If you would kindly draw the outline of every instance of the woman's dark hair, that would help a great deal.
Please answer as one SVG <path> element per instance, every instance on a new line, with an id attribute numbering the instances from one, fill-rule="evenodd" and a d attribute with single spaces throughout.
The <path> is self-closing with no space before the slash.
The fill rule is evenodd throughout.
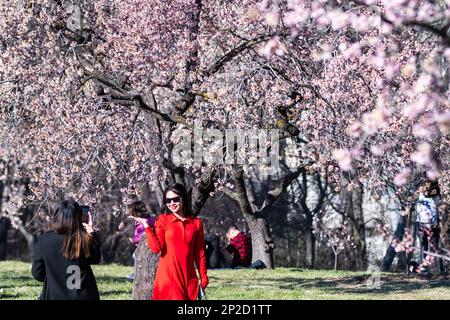
<path id="1" fill-rule="evenodd" d="M 433 197 L 437 196 L 441 196 L 440 188 L 437 180 L 423 179 L 421 183 L 420 182 L 420 186 L 422 186 L 427 189 L 424 192 L 425 196 Z"/>
<path id="2" fill-rule="evenodd" d="M 83 227 L 82 220 L 82 209 L 77 202 L 70 200 L 64 200 L 57 209 L 53 218 L 53 228 L 56 233 L 65 235 L 63 250 L 64 257 L 70 260 L 76 260 L 83 256 L 87 258 L 90 256 L 90 246 L 92 238 Z"/>
<path id="3" fill-rule="evenodd" d="M 128 205 L 128 209 L 131 215 L 131 216 L 139 218 L 147 218 L 149 217 L 149 213 L 145 204 L 143 201 L 135 201 Z"/>
<path id="4" fill-rule="evenodd" d="M 167 187 L 164 192 L 163 201 L 163 213 L 171 213 L 170 209 L 167 207 L 166 200 L 166 196 L 169 191 L 171 191 L 175 193 L 179 196 L 180 196 L 182 201 L 181 206 L 182 204 L 183 215 L 186 217 L 190 217 L 194 216 L 194 215 L 191 209 L 187 191 L 183 185 L 178 183 L 176 183 Z"/>

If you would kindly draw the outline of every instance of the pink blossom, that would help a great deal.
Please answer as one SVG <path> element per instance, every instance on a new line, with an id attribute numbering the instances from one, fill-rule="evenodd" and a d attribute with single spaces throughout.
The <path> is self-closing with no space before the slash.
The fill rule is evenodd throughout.
<path id="1" fill-rule="evenodd" d="M 427 174 L 428 179 L 433 180 L 433 181 L 437 179 L 439 175 L 439 171 L 433 168 L 431 169 L 426 171 L 426 176 Z"/>
<path id="2" fill-rule="evenodd" d="M 331 27 L 332 25 L 333 30 L 339 30 L 345 27 L 348 23 L 349 15 L 345 14 L 345 13 L 338 9 L 328 12 L 328 18 L 331 22 Z"/>
<path id="3" fill-rule="evenodd" d="M 347 129 L 347 133 L 352 137 L 356 138 L 360 137 L 363 132 L 361 123 L 357 122 L 358 123 L 351 124 Z"/>
<path id="4" fill-rule="evenodd" d="M 351 45 L 343 51 L 343 56 L 348 59 L 359 57 L 361 53 L 361 44 L 358 42 Z"/>
<path id="5" fill-rule="evenodd" d="M 414 119 L 421 114 L 426 110 L 432 106 L 432 102 L 430 98 L 426 95 L 422 95 L 417 101 L 406 106 L 403 110 L 403 114 L 409 118 Z"/>
<path id="6" fill-rule="evenodd" d="M 447 111 L 440 113 L 435 113 L 434 115 L 434 119 L 438 125 L 440 127 L 439 128 L 444 135 L 450 132 L 450 111 L 447 110 Z"/>
<path id="7" fill-rule="evenodd" d="M 282 56 L 284 53 L 284 49 L 281 43 L 280 42 L 279 37 L 275 36 L 275 37 L 268 41 L 261 51 L 262 54 L 269 59 L 275 54 Z"/>
<path id="8" fill-rule="evenodd" d="M 385 68 L 385 75 L 388 80 L 393 80 L 397 75 L 399 71 L 399 67 L 398 65 L 388 64 Z"/>
<path id="9" fill-rule="evenodd" d="M 280 20 L 279 12 L 275 11 L 272 11 L 267 14 L 265 18 L 266 23 L 270 26 L 275 27 L 279 24 L 279 18 Z"/>
<path id="10" fill-rule="evenodd" d="M 363 115 L 363 131 L 370 135 L 375 133 L 377 132 L 379 128 L 384 128 L 387 124 L 387 116 L 385 110 L 380 108 L 377 108 L 371 112 Z"/>
<path id="11" fill-rule="evenodd" d="M 346 149 L 335 149 L 333 152 L 333 157 L 338 163 L 340 168 L 345 171 L 348 171 L 352 169 L 352 152 Z"/>
<path id="12" fill-rule="evenodd" d="M 430 144 L 428 143 L 421 143 L 417 148 L 416 152 L 411 155 L 411 160 L 415 162 L 420 165 L 425 166 L 431 164 L 433 161 L 432 148 Z"/>
<path id="13" fill-rule="evenodd" d="M 424 116 L 420 121 L 420 122 L 414 125 L 412 129 L 413 129 L 413 134 L 418 137 L 422 138 L 431 139 L 437 136 L 438 134 L 437 126 L 436 125 L 436 121 L 430 116 Z"/>
<path id="14" fill-rule="evenodd" d="M 377 156 L 379 156 L 383 155 L 384 151 L 384 150 L 383 146 L 378 145 L 374 145 L 370 147 L 370 149 L 371 153 Z"/>
<path id="15" fill-rule="evenodd" d="M 394 184 L 398 186 L 401 186 L 407 183 L 409 180 L 411 176 L 411 172 L 412 172 L 410 168 L 406 168 L 404 169 L 394 177 Z"/>
<path id="16" fill-rule="evenodd" d="M 287 27 L 292 27 L 298 24 L 301 20 L 300 21 L 300 16 L 294 11 L 290 12 L 289 12 L 284 19 L 284 22 Z"/>

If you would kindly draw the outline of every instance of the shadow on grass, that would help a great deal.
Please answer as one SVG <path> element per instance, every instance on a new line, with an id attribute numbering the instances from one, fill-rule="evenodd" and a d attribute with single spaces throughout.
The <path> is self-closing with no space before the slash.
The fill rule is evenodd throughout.
<path id="1" fill-rule="evenodd" d="M 131 299 L 131 292 L 127 290 L 99 290 L 100 296 L 101 298 L 104 297 L 119 295 L 129 295 Z"/>
<path id="2" fill-rule="evenodd" d="M 370 294 L 374 296 L 382 296 L 388 294 L 398 294 L 413 293 L 419 290 L 435 289 L 439 288 L 450 289 L 450 280 L 444 280 L 440 278 L 429 281 L 421 277 L 416 277 L 399 274 L 381 274 L 379 278 L 379 285 L 371 286 L 370 274 L 364 275 L 330 278 L 326 278 L 320 277 L 304 279 L 296 277 L 264 277 L 264 279 L 246 279 L 241 281 L 237 281 L 233 279 L 219 279 L 220 286 L 249 288 L 268 289 L 301 290 L 311 290 L 318 289 L 324 293 L 333 295 L 348 294 Z"/>
<path id="3" fill-rule="evenodd" d="M 5 299 L 16 299 L 20 298 L 20 295 L 18 294 L 1 294 L 0 296 L 0 300 Z"/>
<path id="4" fill-rule="evenodd" d="M 14 280 L 14 281 L 18 280 L 35 281 L 35 279 L 31 276 L 2 276 L 1 275 L 0 280 Z"/>
<path id="5" fill-rule="evenodd" d="M 122 283 L 128 283 L 132 284 L 133 282 L 126 278 L 126 276 L 119 276 L 121 277 L 113 276 L 95 276 L 97 282 L 107 282 Z"/>
<path id="6" fill-rule="evenodd" d="M 289 277 L 281 278 L 267 278 L 263 280 L 273 283 L 278 283 L 278 288 L 287 290 L 316 289 L 320 289 L 330 294 L 341 294 L 345 293 L 352 294 L 368 294 L 383 295 L 389 293 L 412 293 L 417 290 L 441 288 L 450 288 L 450 280 L 436 280 L 428 281 L 422 278 L 414 277 L 408 277 L 400 275 L 380 275 L 379 281 L 379 286 L 371 286 L 367 284 L 370 275 L 355 276 L 344 277 L 333 279 L 314 278 L 310 279 L 301 279 Z"/>
<path id="7" fill-rule="evenodd" d="M 1 278 L 0 280 L 0 289 L 13 289 L 19 287 L 29 287 L 33 288 L 34 287 L 38 288 L 43 286 L 43 284 L 37 281 L 35 282 L 37 283 L 26 283 L 20 284 L 16 283 L 12 284 L 5 284 L 1 282 Z"/>

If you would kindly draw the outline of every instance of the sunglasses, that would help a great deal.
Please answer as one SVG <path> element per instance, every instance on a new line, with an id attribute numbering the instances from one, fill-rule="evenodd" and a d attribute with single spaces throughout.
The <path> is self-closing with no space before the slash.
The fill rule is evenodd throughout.
<path id="1" fill-rule="evenodd" d="M 170 204 L 173 200 L 174 203 L 179 203 L 181 199 L 180 197 L 175 197 L 171 198 L 166 198 L 165 202 L 166 204 Z"/>

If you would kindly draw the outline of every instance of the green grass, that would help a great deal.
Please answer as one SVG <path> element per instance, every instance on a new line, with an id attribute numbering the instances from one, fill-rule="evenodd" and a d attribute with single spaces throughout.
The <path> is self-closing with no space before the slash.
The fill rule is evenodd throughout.
<path id="1" fill-rule="evenodd" d="M 268 300 L 273 299 L 350 299 L 354 300 L 365 299 L 387 299 L 391 300 L 408 299 L 450 299 L 450 280 L 446 280 L 436 277 L 430 280 L 417 277 L 408 277 L 402 274 L 384 273 L 380 275 L 380 283 L 379 288 L 367 286 L 367 280 L 370 274 L 363 272 L 354 272 L 319 270 L 312 270 L 293 268 L 279 268 L 275 270 L 209 270 L 210 284 L 207 289 L 208 300 L 232 299 Z M 37 299 L 42 284 L 33 279 L 30 272 L 31 265 L 23 262 L 8 261 L 0 263 L 0 299 Z M 92 266 L 100 291 L 101 299 L 131 299 L 132 283 L 125 278 L 132 271 L 131 267 L 115 265 Z"/>

